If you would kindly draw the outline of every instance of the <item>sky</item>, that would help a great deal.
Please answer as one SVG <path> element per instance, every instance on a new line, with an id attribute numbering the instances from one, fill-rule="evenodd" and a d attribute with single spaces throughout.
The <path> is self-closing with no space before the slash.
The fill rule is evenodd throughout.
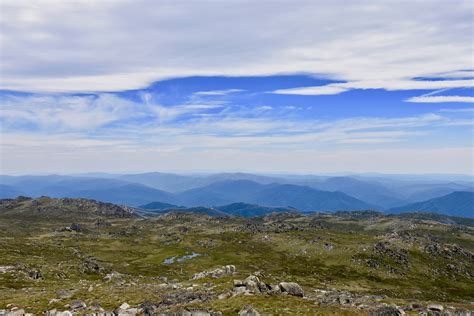
<path id="1" fill-rule="evenodd" d="M 269 173 L 332 173 L 336 172 L 429 173 L 474 174 L 474 2 L 470 1 L 212 1 L 105 0 L 101 1 L 1 0 L 0 8 L 0 174 L 167 171 L 172 172 L 205 172 L 238 171 Z"/>

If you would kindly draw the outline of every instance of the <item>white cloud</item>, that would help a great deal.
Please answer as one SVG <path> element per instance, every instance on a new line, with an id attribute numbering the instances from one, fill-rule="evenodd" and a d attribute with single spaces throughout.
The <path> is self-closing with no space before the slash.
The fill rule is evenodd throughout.
<path id="1" fill-rule="evenodd" d="M 424 96 L 413 97 L 406 100 L 406 102 L 419 103 L 441 103 L 449 102 L 470 103 L 474 103 L 474 97 L 468 96 L 430 96 L 422 95 Z"/>
<path id="2" fill-rule="evenodd" d="M 264 151 L 227 149 L 209 149 L 205 151 L 183 151 L 177 146 L 164 146 L 141 149 L 99 144 L 95 147 L 86 148 L 70 146 L 66 151 L 62 145 L 58 146 L 43 140 L 43 148 L 33 146 L 0 154 L 0 164 L 2 171 L 11 174 L 26 174 L 41 171 L 47 173 L 98 172 L 144 172 L 152 170 L 175 171 L 179 164 L 181 172 L 236 170 L 244 171 L 309 173 L 346 171 L 353 172 L 422 173 L 467 173 L 474 174 L 474 167 L 473 163 L 474 151 L 472 147 L 423 148 L 389 148 L 377 146 L 372 150 L 358 149 L 343 147 L 329 150 L 314 148 L 291 150 L 291 153 L 268 149 Z M 72 144 L 71 140 L 65 139 L 64 144 Z M 212 156 L 212 165 L 208 162 Z M 88 162 L 94 161 L 93 166 Z"/>
<path id="3" fill-rule="evenodd" d="M 461 80 L 379 80 L 367 80 L 342 83 L 337 83 L 320 86 L 285 89 L 276 90 L 271 92 L 278 94 L 314 95 L 326 95 L 337 94 L 354 89 L 383 89 L 391 91 L 396 90 L 433 90 L 457 88 L 474 88 L 474 80 L 470 79 L 463 79 Z M 443 101 L 447 103 L 451 101 Z"/>
<path id="4" fill-rule="evenodd" d="M 175 2 L 144 0 L 124 1 L 49 1 L 3 0 L 1 4 L 0 43 L 2 48 L 0 88 L 27 91 L 111 91 L 142 88 L 154 81 L 169 78 L 198 75 L 250 76 L 289 73 L 306 73 L 348 82 L 361 88 L 418 89 L 421 84 L 412 82 L 409 78 L 436 76 L 463 78 L 466 69 L 472 68 L 472 52 L 473 2 L 468 0 L 448 1 L 390 1 L 324 2 L 314 1 L 245 3 L 241 1 L 209 2 Z M 346 86 L 330 86 L 315 90 L 320 94 L 343 92 Z"/>
<path id="5" fill-rule="evenodd" d="M 457 108 L 453 109 L 441 109 L 438 111 L 443 112 L 462 113 L 470 113 L 474 112 L 474 108 Z"/>
<path id="6" fill-rule="evenodd" d="M 233 170 L 287 171 L 300 172 L 308 171 L 310 166 L 299 165 L 314 159 L 311 165 L 336 171 L 358 168 L 362 171 L 392 171 L 395 167 L 386 162 L 383 168 L 373 170 L 369 162 L 379 166 L 379 159 L 389 153 L 409 152 L 407 148 L 418 148 L 414 155 L 429 158 L 430 147 L 419 143 L 431 138 L 432 133 L 443 131 L 451 126 L 473 127 L 473 121 L 467 117 L 471 112 L 453 113 L 449 111 L 397 118 L 369 117 L 329 120 L 305 118 L 303 113 L 289 109 L 264 109 L 228 106 L 219 104 L 185 104 L 169 107 L 158 105 L 151 95 L 142 95 L 143 102 L 135 102 L 110 94 L 101 94 L 97 97 L 83 96 L 36 96 L 7 98 L 0 113 L 2 121 L 0 166 L 3 173 L 61 171 L 74 172 L 99 170 L 106 171 L 132 171 L 120 169 L 136 166 L 142 170 L 172 170 L 181 167 L 181 171 L 211 168 Z M 351 157 L 355 160 L 341 169 L 340 160 L 333 157 L 330 152 L 345 154 L 344 162 Z M 443 172 L 453 171 L 458 165 L 445 162 Z M 420 172 L 428 168 L 417 162 Z M 410 170 L 406 159 L 400 163 Z M 366 154 L 366 161 L 361 160 L 363 150 Z M 375 150 L 384 153 L 371 156 Z M 268 159 L 269 163 L 262 165 L 263 159 Z"/>
<path id="7" fill-rule="evenodd" d="M 90 130 L 127 117 L 129 118 L 138 117 L 145 115 L 145 108 L 132 102 L 107 94 L 103 94 L 98 96 L 65 96 L 43 95 L 21 96 L 6 96 L 2 97 L 2 110 L 0 113 L 0 118 L 4 121 L 5 127 L 20 125 L 34 125 L 46 131 L 77 130 Z"/>
<path id="8" fill-rule="evenodd" d="M 285 89 L 281 89 L 273 91 L 271 93 L 280 94 L 284 94 L 307 95 L 330 95 L 337 94 L 348 91 L 349 89 L 345 87 L 338 84 L 331 84 L 329 85 L 318 86 L 310 87 L 297 88 Z"/>
<path id="9" fill-rule="evenodd" d="M 230 94 L 244 91 L 245 90 L 239 89 L 227 89 L 223 90 L 217 90 L 205 91 L 201 91 L 194 93 L 194 95 L 203 96 L 218 96 Z"/>
<path id="10" fill-rule="evenodd" d="M 95 96 L 83 95 L 78 96 L 64 95 L 34 95 L 24 96 L 6 95 L 2 96 L 1 103 L 0 119 L 2 120 L 4 130 L 18 129 L 22 126 L 32 130 L 31 126 L 38 128 L 42 131 L 54 133 L 77 131 L 86 131 L 91 132 L 112 123 L 130 124 L 135 120 L 142 119 L 159 123 L 168 122 L 185 115 L 190 115 L 214 109 L 223 108 L 222 104 L 218 102 L 182 104 L 173 106 L 163 106 L 154 102 L 149 94 L 142 95 L 143 102 L 136 102 L 122 98 L 114 94 L 103 93 Z"/>

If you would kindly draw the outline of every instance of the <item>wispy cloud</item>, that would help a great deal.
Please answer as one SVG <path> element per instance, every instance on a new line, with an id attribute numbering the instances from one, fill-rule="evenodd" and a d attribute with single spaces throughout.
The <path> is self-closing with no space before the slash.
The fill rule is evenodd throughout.
<path id="1" fill-rule="evenodd" d="M 282 89 L 272 91 L 272 93 L 279 94 L 284 94 L 305 95 L 330 95 L 339 94 L 345 92 L 349 90 L 349 88 L 344 86 L 340 84 L 333 84 L 329 85 L 298 88 Z"/>
<path id="2" fill-rule="evenodd" d="M 440 112 L 463 113 L 474 113 L 474 108 L 457 108 L 453 109 L 440 109 Z"/>
<path id="3" fill-rule="evenodd" d="M 405 99 L 406 102 L 419 103 L 444 103 L 448 102 L 467 103 L 474 103 L 474 97 L 468 96 L 451 96 L 447 95 L 449 96 L 423 96 L 413 97 L 406 100 Z"/>
<path id="4" fill-rule="evenodd" d="M 242 89 L 226 89 L 224 90 L 215 90 L 205 91 L 201 91 L 194 93 L 194 95 L 203 96 L 218 96 L 245 91 Z"/>
<path id="5" fill-rule="evenodd" d="M 8 94 L 1 96 L 2 109 L 0 113 L 0 119 L 3 123 L 5 129 L 34 128 L 39 130 L 56 132 L 65 131 L 93 131 L 107 126 L 111 124 L 129 124 L 139 121 L 144 122 L 148 121 L 169 122 L 180 117 L 222 108 L 223 104 L 219 102 L 179 104 L 172 106 L 164 106 L 153 102 L 149 95 L 142 95 L 143 102 L 136 102 L 111 94 L 105 94 L 76 96 L 66 95 L 38 95 L 18 96 Z"/>
<path id="6" fill-rule="evenodd" d="M 187 103 L 170 106 L 157 105 L 153 95 L 144 96 L 139 100 L 132 100 L 112 94 L 100 94 L 96 96 L 56 96 L 40 95 L 4 97 L 0 114 L 2 122 L 2 165 L 11 168 L 28 157 L 37 161 L 29 165 L 33 168 L 41 161 L 48 166 L 51 162 L 50 157 L 64 157 L 61 167 L 67 167 L 74 163 L 82 166 L 82 160 L 94 161 L 93 167 L 110 168 L 96 163 L 105 157 L 124 157 L 124 165 L 131 166 L 135 158 L 147 162 L 152 157 L 161 163 L 160 167 L 192 164 L 193 166 L 205 156 L 233 161 L 237 169 L 251 166 L 234 160 L 229 155 L 260 159 L 256 157 L 278 157 L 283 152 L 298 152 L 315 155 L 319 152 L 338 152 L 346 148 L 346 154 L 364 149 L 368 153 L 385 148 L 415 146 L 421 140 L 429 138 L 431 134 L 455 126 L 463 128 L 473 128 L 473 122 L 466 115 L 472 114 L 466 111 L 455 112 L 445 111 L 402 117 L 359 117 L 331 119 L 308 117 L 303 112 L 283 107 L 275 109 L 225 104 L 201 104 Z M 287 166 L 293 165 L 296 160 L 287 154 L 288 159 L 279 158 L 281 163 L 286 162 Z M 151 162 L 138 165 L 148 167 Z M 201 167 L 205 162 L 198 162 Z"/>
<path id="7" fill-rule="evenodd" d="M 383 89 L 388 91 L 403 90 L 433 90 L 457 88 L 474 88 L 474 80 L 470 79 L 462 79 L 460 80 L 366 80 L 342 83 L 336 83 L 320 86 L 283 89 L 272 91 L 272 93 L 281 94 L 312 95 L 324 95 L 339 94 L 350 90 L 359 89 Z"/>
<path id="8" fill-rule="evenodd" d="M 293 106 L 285 106 L 274 109 L 269 106 L 256 107 L 240 105 L 231 105 L 211 100 L 207 103 L 188 103 L 166 106 L 155 103 L 153 95 L 143 93 L 141 101 L 134 101 L 112 94 L 100 94 L 96 96 L 69 96 L 33 95 L 27 96 L 3 95 L 2 100 L 2 110 L 0 114 L 4 132 L 19 131 L 37 133 L 79 133 L 84 136 L 90 135 L 96 139 L 105 138 L 129 139 L 146 146 L 149 140 L 154 139 L 154 135 L 166 135 L 171 143 L 175 142 L 177 137 L 192 137 L 197 135 L 215 137 L 224 143 L 232 138 L 246 137 L 264 143 L 294 143 L 301 147 L 313 142 L 337 141 L 341 143 L 355 139 L 376 138 L 378 143 L 383 137 L 392 142 L 395 137 L 401 139 L 413 135 L 421 127 L 438 127 L 458 121 L 465 123 L 465 117 L 450 118 L 440 114 L 449 110 L 419 115 L 396 118 L 372 117 L 356 117 L 327 120 L 310 117 Z M 196 141 L 190 140 L 185 143 L 195 145 Z M 461 113 L 468 111 L 462 108 Z"/>

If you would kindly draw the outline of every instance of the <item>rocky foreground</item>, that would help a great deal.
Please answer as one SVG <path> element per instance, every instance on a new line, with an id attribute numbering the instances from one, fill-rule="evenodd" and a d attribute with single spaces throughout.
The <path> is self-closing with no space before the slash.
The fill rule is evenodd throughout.
<path id="1" fill-rule="evenodd" d="M 471 315 L 474 308 L 474 231 L 469 221 L 464 224 L 444 223 L 417 216 L 389 217 L 373 212 L 303 215 L 295 213 L 274 214 L 252 219 L 214 217 L 183 212 L 144 216 L 137 214 L 134 209 L 82 199 L 21 198 L 0 201 L 0 315 L 42 314 L 47 315 L 239 315 Z"/>

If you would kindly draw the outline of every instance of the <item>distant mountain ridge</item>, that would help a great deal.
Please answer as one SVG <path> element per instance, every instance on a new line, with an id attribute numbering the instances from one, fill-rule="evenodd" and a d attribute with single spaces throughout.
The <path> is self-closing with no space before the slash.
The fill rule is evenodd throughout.
<path id="1" fill-rule="evenodd" d="M 404 206 L 393 208 L 388 211 L 391 213 L 400 213 L 418 211 L 431 212 L 445 214 L 452 216 L 467 217 L 474 218 L 474 192 L 454 192 L 444 196 L 416 203 L 408 204 Z"/>
<path id="2" fill-rule="evenodd" d="M 140 205 L 139 208 L 150 210 L 162 210 L 171 209 L 184 208 L 184 207 L 168 203 L 158 202 L 160 201 L 156 201 L 144 205 Z"/>
<path id="3" fill-rule="evenodd" d="M 44 195 L 54 197 L 75 197 L 90 198 L 107 202 L 136 206 L 156 202 L 189 207 L 200 206 L 212 207 L 240 202 L 273 207 L 294 207 L 304 211 L 320 210 L 325 211 L 375 209 L 381 211 L 435 198 L 458 191 L 474 191 L 474 182 L 466 178 L 459 182 L 449 181 L 435 181 L 431 176 L 424 182 L 422 177 L 415 177 L 415 181 L 405 177 L 398 178 L 377 176 L 367 177 L 354 175 L 350 176 L 278 175 L 265 175 L 245 173 L 222 173 L 206 175 L 182 175 L 167 173 L 152 172 L 140 174 L 107 174 L 99 173 L 79 175 L 13 176 L 0 175 L 0 197 L 11 198 L 20 195 L 36 197 Z"/>
<path id="4" fill-rule="evenodd" d="M 269 184 L 265 185 L 247 180 L 237 180 L 235 181 L 227 181 L 217 182 L 207 186 L 182 192 L 177 197 L 181 204 L 188 206 L 196 205 L 209 206 L 228 204 L 238 202 L 250 203 L 268 206 L 288 207 L 290 206 L 303 211 L 318 211 L 355 210 L 370 209 L 376 207 L 340 192 L 333 192 L 317 190 L 307 186 L 302 186 L 286 184 Z"/>
<path id="5" fill-rule="evenodd" d="M 298 212 L 297 209 L 289 207 L 269 207 L 253 204 L 239 202 L 215 207 L 193 207 L 187 208 L 160 202 L 153 202 L 145 205 L 139 206 L 139 208 L 158 213 L 173 212 L 191 212 L 204 213 L 213 216 L 233 216 L 250 217 L 263 216 L 271 213 L 294 212 Z"/>
<path id="6" fill-rule="evenodd" d="M 0 184 L 0 199 L 10 198 L 19 196 L 24 195 L 25 195 L 24 192 L 18 189 L 13 186 L 4 184 Z"/>

